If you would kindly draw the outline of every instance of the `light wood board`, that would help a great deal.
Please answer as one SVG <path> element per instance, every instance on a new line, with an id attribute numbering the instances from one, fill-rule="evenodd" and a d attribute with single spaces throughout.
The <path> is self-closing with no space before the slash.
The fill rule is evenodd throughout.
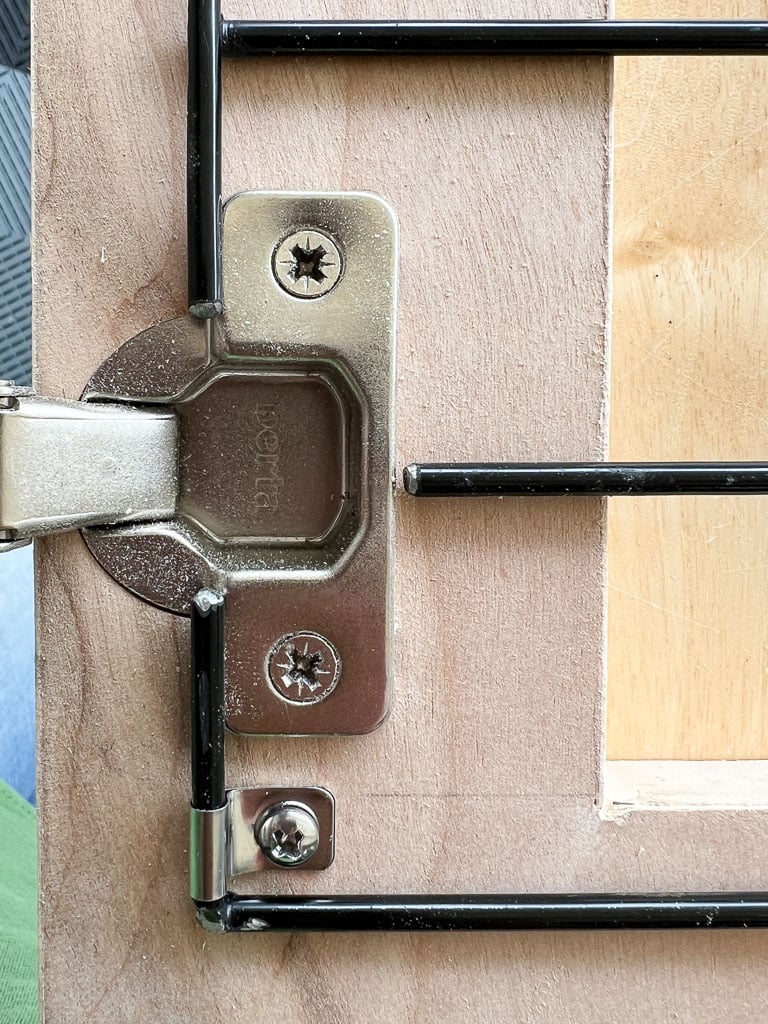
<path id="1" fill-rule="evenodd" d="M 42 990 L 47 1023 L 293 1020 L 298 1024 L 509 1020 L 601 1024 L 637 1019 L 755 1024 L 768 1008 L 762 976 L 768 941 L 761 933 L 607 935 L 209 936 L 195 925 L 186 894 L 188 623 L 146 606 L 106 578 L 76 535 L 39 545 L 38 578 Z M 270 879 L 273 891 L 398 892 L 766 887 L 764 812 L 639 812 L 605 821 L 598 812 L 602 755 L 605 509 L 601 501 L 420 503 L 398 496 L 396 701 L 391 719 L 376 735 L 359 739 L 230 741 L 230 783 L 326 784 L 338 798 L 337 860 L 328 872 Z M 399 465 L 418 458 L 604 458 L 609 225 L 610 63 L 595 59 L 547 61 L 466 60 L 233 65 L 225 73 L 225 192 L 254 187 L 370 189 L 388 197 L 399 215 L 402 239 L 398 397 Z M 184 16 L 178 1 L 90 0 L 75 6 L 37 0 L 35 23 L 35 256 L 37 384 L 47 393 L 77 395 L 97 364 L 126 337 L 184 308 Z M 310 16 L 604 16 L 599 4 L 533 5 L 413 3 L 381 7 L 360 3 L 313 5 Z M 302 11 L 242 1 L 237 16 L 299 16 Z"/>
<path id="2" fill-rule="evenodd" d="M 644 57 L 616 61 L 614 290 L 611 388 L 610 457 L 616 460 L 765 459 L 768 452 L 768 300 L 765 283 L 768 266 L 768 62 L 763 58 L 688 58 Z M 766 497 L 617 499 L 609 503 L 609 653 L 608 756 L 618 758 L 766 758 L 768 752 L 768 542 Z M 768 4 L 729 1 L 663 3 L 623 0 L 617 12 L 620 17 L 768 18 Z"/>

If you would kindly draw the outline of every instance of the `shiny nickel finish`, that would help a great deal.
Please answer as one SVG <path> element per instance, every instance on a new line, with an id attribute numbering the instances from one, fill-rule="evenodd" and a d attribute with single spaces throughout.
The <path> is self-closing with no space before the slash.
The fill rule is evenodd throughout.
<path id="1" fill-rule="evenodd" d="M 314 870 L 322 870 L 330 866 L 334 858 L 335 841 L 335 802 L 330 792 L 320 787 L 263 787 L 247 789 L 234 789 L 227 792 L 229 833 L 228 874 L 231 879 L 243 874 L 283 868 Z"/>
<path id="2" fill-rule="evenodd" d="M 233 731 L 254 734 L 361 734 L 375 729 L 387 716 L 390 689 L 393 433 L 396 225 L 386 203 L 368 194 L 251 193 L 235 196 L 225 206 L 223 236 L 223 315 L 205 322 L 189 317 L 159 325 L 124 344 L 95 374 L 84 395 L 90 401 L 141 402 L 177 423 L 178 490 L 172 511 L 165 520 L 87 532 L 87 544 L 106 570 L 137 595 L 172 611 L 187 615 L 195 592 L 207 587 L 227 594 L 227 723 Z M 298 301 L 274 275 L 274 256 L 292 236 L 300 240 L 302 269 L 313 272 L 304 250 L 325 247 L 319 270 L 330 275 L 331 244 L 344 258 L 336 284 L 317 301 Z M 304 666 L 302 643 L 295 666 L 270 655 L 277 640 L 308 631 L 316 636 Z"/>
<path id="3" fill-rule="evenodd" d="M 305 865 L 312 859 L 318 849 L 320 837 L 318 820 L 310 808 L 295 801 L 286 801 L 268 809 L 257 824 L 255 830 L 258 844 L 268 859 L 278 867 L 293 868 Z"/>
<path id="4" fill-rule="evenodd" d="M 273 645 L 268 658 L 267 672 L 270 683 L 277 693 L 290 703 L 307 704 L 317 703 L 328 697 L 336 687 L 341 674 L 341 660 L 338 650 L 328 639 L 314 632 L 299 632 L 283 637 Z"/>
<path id="5" fill-rule="evenodd" d="M 330 292 L 337 285 L 343 271 L 342 255 L 336 243 L 328 234 L 310 229 L 290 233 L 280 244 L 273 255 L 273 271 L 278 282 L 289 294 L 302 299 L 320 298 Z"/>
<path id="6" fill-rule="evenodd" d="M 28 388 L 15 387 L 12 381 L 0 381 L 0 551 L 27 543 L 35 536 L 100 524 L 170 519 L 176 512 L 178 493 L 177 444 L 178 425 L 173 410 L 117 404 L 102 405 L 40 397 Z"/>
<path id="7" fill-rule="evenodd" d="M 227 891 L 227 806 L 208 811 L 190 807 L 190 829 L 189 850 L 190 872 L 190 895 L 193 900 L 202 901 L 211 901 L 221 899 Z"/>

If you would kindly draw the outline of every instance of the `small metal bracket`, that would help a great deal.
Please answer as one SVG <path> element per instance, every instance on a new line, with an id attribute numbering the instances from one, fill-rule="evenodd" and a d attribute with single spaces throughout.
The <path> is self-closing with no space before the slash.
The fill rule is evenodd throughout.
<path id="1" fill-rule="evenodd" d="M 228 872 L 230 879 L 243 874 L 279 869 L 304 870 L 322 870 L 330 866 L 334 858 L 335 840 L 335 803 L 330 791 L 319 787 L 293 788 L 277 787 L 246 789 L 232 789 L 227 791 L 229 830 Z M 290 835 L 286 837 L 290 845 L 283 854 L 276 846 L 280 841 L 280 822 L 277 816 L 286 809 L 289 814 L 294 807 L 299 814 L 304 813 L 309 823 L 305 832 L 313 831 L 310 845 L 303 850 L 302 845 L 308 838 L 306 834 Z"/>
<path id="2" fill-rule="evenodd" d="M 317 787 L 297 788 L 261 788 L 227 790 L 225 804 L 213 810 L 190 807 L 189 859 L 190 863 L 190 896 L 199 902 L 217 901 L 227 893 L 230 880 L 241 875 L 273 870 L 323 870 L 331 865 L 334 855 L 335 802 L 328 790 Z"/>

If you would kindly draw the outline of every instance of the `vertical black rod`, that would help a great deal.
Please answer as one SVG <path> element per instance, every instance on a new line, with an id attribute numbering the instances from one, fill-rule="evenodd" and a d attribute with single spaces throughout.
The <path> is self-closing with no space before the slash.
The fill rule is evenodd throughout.
<path id="1" fill-rule="evenodd" d="M 188 253 L 188 298 L 190 313 L 203 320 L 220 315 L 222 308 L 221 260 L 221 125 L 220 0 L 190 0 L 188 7 L 188 92 L 187 115 L 187 207 Z"/>
<path id="2" fill-rule="evenodd" d="M 224 599 L 222 595 L 210 590 L 201 590 L 193 598 L 191 610 L 191 762 L 192 789 L 191 804 L 193 808 L 205 811 L 216 810 L 225 805 L 225 754 L 224 749 L 225 727 L 224 660 Z"/>

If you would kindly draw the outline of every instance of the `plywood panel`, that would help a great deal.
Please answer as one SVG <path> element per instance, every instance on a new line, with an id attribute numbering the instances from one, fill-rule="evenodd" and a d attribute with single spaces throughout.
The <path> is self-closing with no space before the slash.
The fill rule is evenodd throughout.
<path id="1" fill-rule="evenodd" d="M 764 282 L 768 268 L 768 206 L 765 201 L 768 131 L 768 63 L 762 58 L 657 58 L 620 59 L 616 63 L 615 252 L 611 392 L 610 457 L 617 460 L 765 459 L 768 448 L 768 304 Z M 764 527 L 768 498 L 703 498 L 616 499 L 609 506 L 609 661 L 608 756 L 614 758 L 765 758 L 768 754 L 768 598 L 768 534 Z M 768 4 L 733 2 L 663 4 L 623 0 L 620 17 L 768 17 Z"/>
<path id="2" fill-rule="evenodd" d="M 195 926 L 186 895 L 188 623 L 144 605 L 105 577 L 76 535 L 40 544 L 38 560 L 42 990 L 48 1024 L 278 1018 L 314 1024 L 502 1019 L 599 1024 L 634 1018 L 718 1021 L 753 1024 L 767 1009 L 761 974 L 768 940 L 755 934 L 592 936 L 210 936 Z M 599 813 L 603 736 L 604 505 L 596 501 L 416 503 L 398 494 L 396 695 L 392 719 L 374 736 L 357 739 L 229 741 L 231 783 L 324 784 L 338 802 L 337 860 L 322 876 L 279 875 L 268 882 L 272 891 L 483 891 L 764 886 L 765 813 L 637 813 L 607 821 Z M 367 188 L 387 196 L 399 214 L 402 237 L 398 414 L 399 464 L 419 458 L 601 458 L 604 454 L 609 213 L 610 64 L 597 60 L 235 64 L 225 74 L 225 188 Z M 184 30 L 180 4 L 90 0 L 65 10 L 52 0 L 36 4 L 36 324 L 38 385 L 48 392 L 76 395 L 102 358 L 144 325 L 183 311 Z M 313 6 L 311 15 L 504 16 L 508 6 L 408 3 L 386 10 L 362 2 Z M 605 15 L 599 4 L 515 7 L 517 15 Z M 299 16 L 299 10 L 243 2 L 237 15 Z"/>

